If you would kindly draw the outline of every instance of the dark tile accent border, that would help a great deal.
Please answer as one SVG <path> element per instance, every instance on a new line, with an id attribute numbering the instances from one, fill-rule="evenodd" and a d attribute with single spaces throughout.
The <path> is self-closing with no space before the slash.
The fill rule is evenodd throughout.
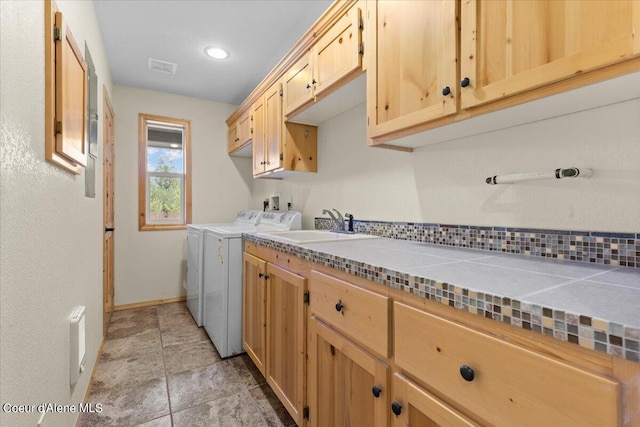
<path id="1" fill-rule="evenodd" d="M 402 222 L 366 221 L 354 220 L 354 230 L 358 233 L 364 233 L 389 238 L 422 242 L 457 247 L 478 249 L 504 253 L 527 255 L 606 265 L 640 268 L 640 233 L 613 233 L 517 228 L 493 227 Z M 315 218 L 315 229 L 335 229 L 335 223 L 330 218 Z"/>

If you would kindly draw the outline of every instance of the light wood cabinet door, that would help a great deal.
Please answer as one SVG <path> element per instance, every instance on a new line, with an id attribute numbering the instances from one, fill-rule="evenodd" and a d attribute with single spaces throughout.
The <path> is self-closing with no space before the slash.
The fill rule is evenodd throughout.
<path id="1" fill-rule="evenodd" d="M 242 115 L 238 121 L 237 128 L 238 126 L 238 135 L 237 139 L 236 148 L 244 145 L 252 141 L 253 137 L 253 114 L 250 108 Z"/>
<path id="2" fill-rule="evenodd" d="M 547 425 L 550 419 L 554 425 L 569 427 L 591 426 L 612 427 L 620 425 L 619 402 L 620 384 L 615 380 L 583 370 L 547 356 L 510 343 L 401 303 L 394 302 L 394 348 L 396 364 L 405 371 L 418 378 L 488 425 L 507 425 L 534 426 Z"/>
<path id="3" fill-rule="evenodd" d="M 267 267 L 267 357 L 266 378 L 268 383 L 298 425 L 303 425 L 303 415 L 304 393 L 306 386 L 306 348 L 305 333 L 306 329 L 304 295 L 306 288 L 306 279 L 269 263 Z"/>
<path id="4" fill-rule="evenodd" d="M 249 254 L 244 253 L 243 258 L 243 322 L 242 326 L 243 340 L 243 346 L 245 350 L 262 374 L 265 375 L 266 343 L 266 262 Z"/>
<path id="5" fill-rule="evenodd" d="M 282 111 L 282 84 L 278 81 L 267 90 L 264 96 L 264 148 L 265 152 L 264 165 L 264 171 L 271 171 L 280 168 L 282 164 L 282 141 L 284 121 Z"/>
<path id="6" fill-rule="evenodd" d="M 295 63 L 285 75 L 283 86 L 283 112 L 285 117 L 308 102 L 312 100 L 313 96 L 313 86 L 315 82 L 312 75 L 311 54 L 306 54 Z"/>
<path id="7" fill-rule="evenodd" d="M 253 176 L 264 172 L 265 168 L 265 159 L 266 155 L 265 150 L 265 134 L 264 123 L 265 119 L 264 108 L 264 97 L 259 97 L 252 106 L 253 116 L 253 126 L 254 128 L 252 150 L 253 148 Z"/>
<path id="8" fill-rule="evenodd" d="M 361 4 L 357 4 L 344 13 L 342 17 L 317 41 L 311 51 L 313 68 L 314 96 L 319 96 L 327 89 L 356 72 L 360 74 L 362 65 L 362 8 Z"/>
<path id="9" fill-rule="evenodd" d="M 456 13 L 457 1 L 378 1 L 373 5 L 369 4 L 368 29 L 376 33 L 368 39 L 376 41 L 375 46 L 367 48 L 367 100 L 368 134 L 370 138 L 413 127 L 441 117 L 456 113 L 457 72 L 457 32 Z"/>
<path id="10" fill-rule="evenodd" d="M 227 138 L 228 146 L 228 152 L 230 153 L 234 151 L 237 146 L 239 140 L 238 136 L 237 127 L 238 121 L 234 121 L 230 126 L 229 125 Z"/>
<path id="11" fill-rule="evenodd" d="M 399 374 L 394 374 L 393 383 L 391 410 L 392 427 L 478 427 L 479 425 L 474 422 L 447 405 L 423 389 L 412 383 L 403 376 Z"/>
<path id="12" fill-rule="evenodd" d="M 366 426 L 383 427 L 388 425 L 389 415 L 388 407 L 390 392 L 388 386 L 389 366 L 354 343 L 330 328 L 316 317 L 311 320 L 309 327 L 310 346 L 309 351 L 309 419 L 311 427 L 331 427 L 335 426 L 352 427 Z"/>
<path id="13" fill-rule="evenodd" d="M 624 60 L 640 53 L 640 2 L 629 0 L 576 1 L 572 0 L 531 1 L 513 0 L 498 1 L 484 0 L 466 0 L 461 2 L 461 83 L 461 108 L 468 108 L 522 92 Z"/>

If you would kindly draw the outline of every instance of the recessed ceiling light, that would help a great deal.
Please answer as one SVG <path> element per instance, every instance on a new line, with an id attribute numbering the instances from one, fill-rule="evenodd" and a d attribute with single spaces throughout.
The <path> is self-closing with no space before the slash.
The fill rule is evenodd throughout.
<path id="1" fill-rule="evenodd" d="M 215 59 L 225 59 L 229 57 L 229 53 L 223 49 L 222 48 L 214 47 L 208 47 L 206 48 L 205 49 L 205 53 L 209 56 Z"/>

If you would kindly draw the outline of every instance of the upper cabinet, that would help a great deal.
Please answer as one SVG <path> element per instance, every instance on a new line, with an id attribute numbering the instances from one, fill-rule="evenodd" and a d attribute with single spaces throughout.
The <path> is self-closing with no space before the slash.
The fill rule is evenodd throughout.
<path id="1" fill-rule="evenodd" d="M 404 150 L 506 128 L 640 97 L 640 0 L 434 0 L 428 1 L 396 0 L 336 0 L 227 121 L 230 126 L 276 83 L 282 84 L 282 115 L 287 127 L 293 123 L 317 125 L 367 100 L 367 133 L 369 145 Z M 276 161 L 262 164 L 264 173 Z M 262 157 L 261 162 L 275 161 Z M 281 138 L 286 141 L 285 127 Z"/>
<path id="2" fill-rule="evenodd" d="M 466 0 L 461 2 L 462 33 L 461 42 L 461 107 L 467 108 L 490 102 L 622 61 L 640 53 L 640 39 L 637 35 L 640 13 L 640 2 L 624 0 L 582 1 L 563 0 L 543 1 L 526 1 L 510 0 L 504 1 Z"/>
<path id="3" fill-rule="evenodd" d="M 232 154 L 238 146 L 239 139 L 238 136 L 238 121 L 234 121 L 228 128 L 227 142 L 228 144 L 228 152 Z"/>
<path id="4" fill-rule="evenodd" d="M 255 102 L 252 110 L 254 119 L 253 158 L 253 171 L 254 177 L 282 177 L 294 172 L 317 172 L 317 128 L 313 126 L 289 123 L 285 124 L 282 113 L 283 91 L 281 82 L 276 82 Z"/>
<path id="5" fill-rule="evenodd" d="M 283 160 L 281 156 L 282 150 L 282 130 L 283 126 L 282 105 L 282 87 L 281 83 L 276 83 L 264 94 L 264 126 L 263 130 L 264 134 L 264 171 L 267 172 L 280 168 Z"/>
<path id="6" fill-rule="evenodd" d="M 265 145 L 264 122 L 265 118 L 264 109 L 264 95 L 255 101 L 251 108 L 254 126 L 254 134 L 252 148 L 253 170 L 253 176 L 263 173 L 265 170 L 264 164 L 266 155 L 265 152 Z"/>
<path id="7" fill-rule="evenodd" d="M 318 123 L 323 120 L 316 115 L 301 114 L 362 73 L 364 49 L 363 31 L 364 25 L 363 16 L 366 2 L 360 1 L 339 15 L 339 19 L 314 43 L 310 50 L 299 59 L 284 76 L 284 114 L 288 121 Z M 328 108 L 341 110 L 341 106 L 335 105 Z M 353 106 L 349 104 L 345 105 L 342 112 Z"/>
<path id="8" fill-rule="evenodd" d="M 61 12 L 57 10 L 55 3 L 51 1 L 45 1 L 45 8 L 45 159 L 73 173 L 79 174 L 81 170 L 86 164 L 87 145 L 85 141 L 86 137 L 87 67 L 83 56 Z"/>
<path id="9" fill-rule="evenodd" d="M 284 93 L 283 97 L 284 107 L 284 115 L 286 116 L 313 100 L 313 87 L 316 82 L 313 76 L 311 62 L 311 56 L 307 54 L 302 56 L 290 69 L 286 74 L 284 80 Z"/>
<path id="10" fill-rule="evenodd" d="M 228 152 L 234 154 L 246 150 L 242 150 L 253 140 L 253 112 L 251 108 L 243 113 L 241 117 L 230 125 L 228 131 Z"/>
<path id="11" fill-rule="evenodd" d="M 336 85 L 343 79 L 348 79 L 350 75 L 361 72 L 362 62 L 362 57 L 364 50 L 362 31 L 364 25 L 362 17 L 362 4 L 358 4 L 345 12 L 342 16 L 315 44 L 311 50 L 311 60 L 313 67 L 313 77 L 312 81 L 314 96 L 319 96 Z"/>
<path id="12" fill-rule="evenodd" d="M 367 94 L 368 136 L 372 138 L 415 126 L 439 118 L 456 113 L 457 47 L 456 1 L 410 1 L 379 1 L 369 5 L 368 27 L 376 34 L 368 40 L 377 40 L 376 45 L 367 49 Z"/>

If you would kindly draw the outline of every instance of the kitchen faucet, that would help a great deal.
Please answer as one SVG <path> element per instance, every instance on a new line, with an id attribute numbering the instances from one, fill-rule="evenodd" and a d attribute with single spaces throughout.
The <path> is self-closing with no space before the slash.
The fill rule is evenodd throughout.
<path id="1" fill-rule="evenodd" d="M 332 210 L 336 212 L 337 216 L 337 218 L 330 210 L 326 209 L 323 209 L 322 213 L 324 214 L 328 214 L 336 224 L 338 226 L 338 230 L 336 231 L 344 231 L 345 227 L 345 222 L 344 218 L 336 208 Z"/>

